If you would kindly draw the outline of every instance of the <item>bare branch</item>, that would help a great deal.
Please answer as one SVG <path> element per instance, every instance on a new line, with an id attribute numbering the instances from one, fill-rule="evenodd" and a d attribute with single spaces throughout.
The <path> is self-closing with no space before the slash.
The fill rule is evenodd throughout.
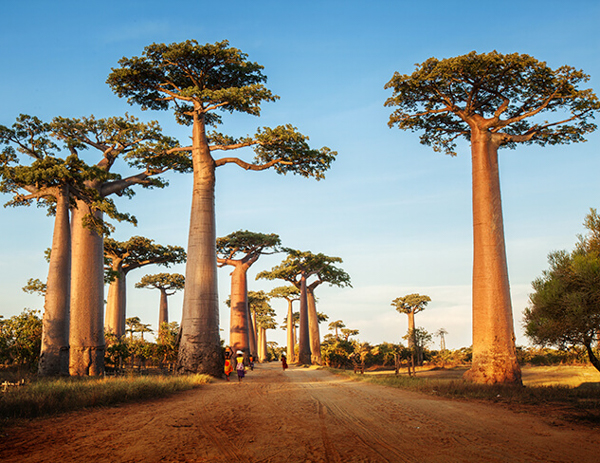
<path id="1" fill-rule="evenodd" d="M 232 158 L 222 158 L 215 161 L 215 165 L 218 167 L 224 165 L 228 163 L 233 163 L 238 165 L 246 170 L 260 171 L 265 170 L 277 164 L 289 165 L 293 165 L 293 161 L 285 161 L 280 158 L 272 160 L 265 164 L 259 165 L 254 164 L 243 161 L 238 158 Z"/>

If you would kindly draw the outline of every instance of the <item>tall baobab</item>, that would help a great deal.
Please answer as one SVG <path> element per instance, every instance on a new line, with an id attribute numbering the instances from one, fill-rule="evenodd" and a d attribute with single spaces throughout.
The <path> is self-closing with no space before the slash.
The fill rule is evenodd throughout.
<path id="1" fill-rule="evenodd" d="M 186 262 L 186 254 L 183 248 L 178 246 L 165 246 L 156 244 L 150 239 L 139 236 L 135 236 L 123 243 L 110 238 L 104 239 L 104 253 L 111 275 L 111 280 L 108 293 L 105 326 L 105 330 L 113 333 L 119 338 L 125 334 L 126 306 L 126 275 L 133 270 L 152 264 L 162 265 L 168 267 L 173 264 Z"/>
<path id="2" fill-rule="evenodd" d="M 216 255 L 215 196 L 216 169 L 227 164 L 235 164 L 246 170 L 257 171 L 273 168 L 280 174 L 292 173 L 307 177 L 322 178 L 337 154 L 325 147 L 315 151 L 308 146 L 307 138 L 290 125 L 259 129 L 254 136 L 247 136 L 238 139 L 209 129 L 222 123 L 219 110 L 227 113 L 238 112 L 258 116 L 263 102 L 273 102 L 279 98 L 263 85 L 266 79 L 259 64 L 247 60 L 247 55 L 229 45 L 227 41 L 201 45 L 192 39 L 181 43 L 148 45 L 140 57 L 122 58 L 119 62 L 120 67 L 112 70 L 107 81 L 119 97 L 127 97 L 129 102 L 141 105 L 143 109 L 165 110 L 172 108 L 179 123 L 192 126 L 192 145 L 181 149 L 191 152 L 193 163 L 193 188 L 183 309 L 178 367 L 179 372 L 197 372 L 221 376 L 223 360 L 220 345 Z M 213 158 L 214 151 L 229 151 L 250 146 L 255 147 L 256 157 L 252 163 L 236 157 Z"/>
<path id="3" fill-rule="evenodd" d="M 314 295 L 314 289 L 319 285 L 324 282 L 337 286 L 350 286 L 350 278 L 347 273 L 332 264 L 342 262 L 341 258 L 327 256 L 321 253 L 315 255 L 309 251 L 304 252 L 286 248 L 288 255 L 282 263 L 268 271 L 260 272 L 256 278 L 275 279 L 282 279 L 296 286 L 300 291 L 300 307 L 299 350 L 298 361 L 302 364 L 321 363 L 319 322 Z M 309 281 L 310 277 L 314 277 L 313 281 Z"/>
<path id="4" fill-rule="evenodd" d="M 281 298 L 286 300 L 288 304 L 287 315 L 285 321 L 285 328 L 287 332 L 287 359 L 290 363 L 295 362 L 295 325 L 293 309 L 293 301 L 300 301 L 300 290 L 295 286 L 281 286 L 273 289 L 268 293 L 271 298 Z"/>
<path id="5" fill-rule="evenodd" d="M 407 314 L 408 318 L 408 344 L 413 353 L 417 350 L 418 363 L 421 363 L 422 354 L 417 344 L 415 337 L 416 332 L 415 319 L 415 314 L 420 312 L 425 309 L 427 305 L 431 300 L 429 296 L 425 295 L 421 295 L 417 293 L 413 293 L 393 300 L 391 305 L 394 306 L 399 313 Z"/>
<path id="6" fill-rule="evenodd" d="M 466 55 L 440 60 L 431 58 L 418 66 L 411 76 L 396 73 L 386 86 L 394 92 L 385 105 L 398 108 L 390 115 L 389 125 L 412 131 L 422 130 L 421 143 L 433 146 L 434 150 L 456 155 L 456 140 L 462 136 L 471 144 L 473 213 L 473 363 L 465 378 L 480 383 L 508 383 L 521 384 L 521 372 L 517 361 L 506 254 L 499 176 L 498 149 L 504 147 L 515 148 L 518 143 L 545 145 L 585 141 L 584 136 L 597 128 L 589 121 L 600 107 L 600 102 L 590 89 L 579 89 L 578 85 L 589 80 L 589 76 L 569 66 L 554 69 L 526 54 L 501 54 L 494 51 L 482 54 L 472 52 Z M 543 120 L 544 112 L 556 117 L 554 121 Z"/>
<path id="7" fill-rule="evenodd" d="M 280 244 L 279 236 L 275 234 L 266 234 L 241 230 L 217 239 L 217 262 L 219 267 L 227 265 L 234 268 L 231 274 L 230 319 L 230 345 L 234 351 L 241 350 L 250 351 L 250 328 L 247 295 L 247 271 L 258 259 L 261 255 L 277 252 Z"/>
<path id="8" fill-rule="evenodd" d="M 183 275 L 176 273 L 158 273 L 160 274 L 146 275 L 134 286 L 137 288 L 152 288 L 160 290 L 160 298 L 158 324 L 159 337 L 166 323 L 169 324 L 168 305 L 168 296 L 175 294 L 178 290 L 183 290 L 185 282 L 185 278 Z"/>
<path id="9" fill-rule="evenodd" d="M 135 223 L 135 219 L 127 214 L 117 214 L 111 211 L 115 206 L 108 196 L 117 195 L 130 197 L 134 195 L 133 186 L 162 188 L 168 184 L 159 176 L 170 170 L 185 172 L 191 168 L 191 161 L 187 155 L 175 149 L 178 145 L 177 141 L 163 135 L 157 122 L 141 123 L 136 117 L 127 116 L 97 119 L 92 116 L 78 119 L 56 118 L 50 123 L 51 133 L 67 147 L 72 156 L 78 158 L 86 153 L 88 149 L 94 149 L 99 158 L 98 162 L 90 167 L 91 174 L 84 182 L 85 190 L 91 192 L 103 203 L 102 207 L 76 198 L 72 210 L 71 242 L 70 327 L 69 333 L 70 345 L 69 373 L 76 376 L 102 375 L 104 367 L 104 253 L 103 237 L 110 232 L 110 226 L 102 220 L 105 215 L 121 220 L 128 220 Z M 132 170 L 131 175 L 125 176 L 111 171 L 120 156 Z"/>
<path id="10" fill-rule="evenodd" d="M 436 337 L 437 335 L 440 339 L 440 349 L 441 351 L 445 351 L 446 349 L 445 336 L 449 332 L 444 328 L 440 328 L 436 333 Z"/>
<path id="11" fill-rule="evenodd" d="M 338 330 L 342 329 L 346 327 L 342 320 L 339 320 L 329 323 L 329 330 L 334 330 L 335 332 L 335 338 L 339 340 L 339 334 Z"/>

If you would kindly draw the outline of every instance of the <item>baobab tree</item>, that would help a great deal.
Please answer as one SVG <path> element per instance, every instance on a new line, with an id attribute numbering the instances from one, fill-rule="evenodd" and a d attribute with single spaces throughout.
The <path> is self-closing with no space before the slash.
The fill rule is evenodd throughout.
<path id="1" fill-rule="evenodd" d="M 275 234 L 266 234 L 241 230 L 217 239 L 216 245 L 218 266 L 222 267 L 228 265 L 234 267 L 231 277 L 230 312 L 230 346 L 235 350 L 250 350 L 250 340 L 249 313 L 247 297 L 247 271 L 258 259 L 263 254 L 270 254 L 277 251 L 280 244 L 280 237 Z"/>
<path id="2" fill-rule="evenodd" d="M 257 355 L 260 362 L 266 360 L 266 339 L 264 330 L 275 328 L 271 326 L 274 321 L 275 312 L 269 304 L 270 296 L 261 290 L 259 291 L 248 291 L 248 305 L 251 318 L 251 324 L 250 329 L 254 331 L 254 336 L 256 340 L 257 348 Z M 255 353 L 249 352 L 253 355 Z"/>
<path id="3" fill-rule="evenodd" d="M 246 170 L 259 171 L 272 168 L 281 174 L 291 173 L 321 179 L 337 154 L 326 147 L 316 150 L 309 147 L 307 138 L 290 125 L 259 129 L 255 135 L 237 139 L 208 129 L 219 125 L 222 121 L 218 111 L 243 113 L 258 116 L 263 102 L 273 102 L 279 98 L 263 85 L 266 79 L 259 64 L 247 60 L 247 55 L 229 45 L 227 41 L 203 45 L 191 39 L 185 42 L 169 44 L 152 44 L 146 47 L 141 57 L 123 58 L 119 61 L 120 67 L 112 70 L 107 82 L 119 97 L 127 97 L 129 102 L 141 105 L 143 109 L 165 110 L 173 108 L 178 123 L 192 126 L 192 145 L 181 149 L 191 152 L 193 163 L 193 189 L 182 321 L 182 333 L 177 371 L 205 373 L 220 377 L 223 363 L 220 344 L 217 281 L 215 210 L 215 185 L 217 168 L 229 164 L 235 164 Z M 213 151 L 229 151 L 253 145 L 256 155 L 252 163 L 236 157 L 213 158 Z"/>
<path id="4" fill-rule="evenodd" d="M 346 327 L 342 320 L 336 320 L 338 321 L 331 322 L 329 325 L 329 330 L 334 330 L 335 332 L 335 338 L 339 340 L 339 334 L 338 330 Z"/>
<path id="5" fill-rule="evenodd" d="M 105 331 L 114 333 L 119 338 L 125 334 L 126 305 L 126 296 L 127 274 L 131 271 L 152 264 L 162 265 L 168 267 L 173 264 L 182 263 L 186 261 L 186 253 L 182 247 L 170 245 L 166 246 L 155 244 L 153 240 L 139 236 L 135 236 L 123 243 L 110 238 L 104 239 L 104 253 L 111 276 L 107 301 Z"/>
<path id="6" fill-rule="evenodd" d="M 449 332 L 444 328 L 440 328 L 435 334 L 436 336 L 440 338 L 440 349 L 441 351 L 445 351 L 446 349 L 445 336 Z"/>
<path id="7" fill-rule="evenodd" d="M 319 323 L 314 296 L 314 288 L 324 282 L 341 287 L 350 285 L 350 279 L 347 273 L 332 264 L 342 262 L 341 258 L 327 256 L 321 253 L 315 255 L 309 251 L 304 252 L 287 248 L 288 255 L 282 263 L 268 271 L 259 272 L 257 279 L 262 278 L 271 280 L 276 279 L 281 279 L 290 283 L 297 287 L 300 291 L 299 355 L 298 361 L 302 364 L 321 363 Z M 308 280 L 314 276 L 315 280 L 309 283 Z"/>
<path id="8" fill-rule="evenodd" d="M 399 313 L 407 314 L 408 318 L 408 346 L 413 352 L 417 351 L 418 363 L 422 364 L 422 353 L 416 341 L 415 314 L 423 311 L 431 300 L 429 296 L 425 295 L 421 295 L 417 293 L 413 293 L 393 300 L 391 305 L 394 306 Z"/>
<path id="9" fill-rule="evenodd" d="M 168 304 L 168 296 L 175 294 L 178 291 L 183 289 L 185 284 L 185 278 L 183 275 L 176 273 L 158 273 L 160 274 L 146 275 L 134 286 L 137 288 L 152 288 L 160 290 L 159 319 L 158 317 L 159 338 L 165 324 L 169 325 Z"/>
<path id="10" fill-rule="evenodd" d="M 271 298 L 279 298 L 287 300 L 288 306 L 287 315 L 284 322 L 285 325 L 282 328 L 287 330 L 287 359 L 290 363 L 295 362 L 295 325 L 293 307 L 293 301 L 300 301 L 300 290 L 295 286 L 280 286 L 271 290 L 268 294 Z"/>
<path id="11" fill-rule="evenodd" d="M 50 215 L 55 215 L 52 245 L 48 258 L 49 264 L 48 278 L 46 283 L 41 350 L 38 372 L 41 376 L 69 374 L 69 335 L 71 256 L 71 226 L 69 210 L 77 200 L 88 205 L 96 210 L 103 209 L 116 218 L 116 211 L 111 204 L 101 200 L 96 193 L 86 188 L 85 181 L 95 174 L 86 164 L 75 156 L 69 155 L 64 159 L 59 157 L 61 151 L 53 134 L 51 124 L 45 123 L 36 117 L 21 115 L 11 127 L 0 126 L 0 144 L 4 145 L 0 158 L 0 192 L 14 195 L 13 199 L 6 204 L 11 206 L 30 205 L 34 201 L 47 207 Z M 20 165 L 17 152 L 27 155 L 33 162 L 29 165 Z"/>
<path id="12" fill-rule="evenodd" d="M 328 316 L 321 313 L 317 312 L 316 305 L 315 289 L 323 283 L 327 283 L 331 286 L 336 286 L 340 287 L 351 286 L 350 281 L 350 276 L 343 270 L 333 265 L 332 262 L 342 262 L 342 258 L 324 256 L 326 257 L 322 267 L 313 275 L 316 277 L 314 281 L 307 285 L 307 298 L 309 318 L 309 327 L 312 357 L 312 362 L 319 365 L 322 365 L 319 324 L 327 320 Z"/>
<path id="13" fill-rule="evenodd" d="M 563 66 L 553 70 L 544 63 L 524 54 L 502 54 L 495 51 L 482 54 L 472 52 L 466 55 L 440 60 L 431 58 L 419 65 L 411 75 L 395 74 L 385 87 L 394 91 L 384 105 L 397 108 L 390 116 L 389 125 L 412 131 L 422 130 L 421 143 L 432 146 L 434 150 L 456 156 L 456 140 L 462 136 L 471 143 L 472 174 L 474 255 L 473 268 L 473 363 L 465 378 L 478 383 L 521 383 L 521 372 L 517 361 L 507 265 L 499 178 L 498 149 L 504 147 L 515 148 L 518 143 L 547 145 L 585 141 L 584 136 L 597 128 L 590 120 L 600 107 L 600 103 L 591 89 L 578 89 L 579 85 L 589 80 L 589 76 L 569 66 Z M 546 121 L 540 118 L 545 112 L 555 116 L 555 121 Z"/>
<path id="14" fill-rule="evenodd" d="M 191 167 L 191 161 L 185 153 L 177 150 L 177 141 L 162 134 L 160 126 L 156 122 L 142 123 L 134 116 L 97 119 L 92 116 L 78 119 L 54 118 L 50 126 L 53 137 L 61 141 L 76 159 L 90 148 L 95 149 L 101 159 L 95 164 L 90 166 L 91 173 L 84 182 L 85 189 L 94 193 L 101 205 L 76 198 L 72 210 L 71 242 L 72 246 L 70 297 L 70 374 L 79 376 L 102 375 L 104 366 L 104 258 L 103 237 L 112 229 L 103 219 L 104 213 L 119 220 L 128 220 L 135 223 L 135 218 L 125 214 L 108 213 L 115 206 L 108 197 L 114 195 L 131 197 L 135 194 L 132 188 L 137 185 L 147 188 L 162 188 L 168 184 L 159 176 L 170 170 L 187 173 Z M 125 177 L 111 171 L 120 156 L 135 173 Z"/>

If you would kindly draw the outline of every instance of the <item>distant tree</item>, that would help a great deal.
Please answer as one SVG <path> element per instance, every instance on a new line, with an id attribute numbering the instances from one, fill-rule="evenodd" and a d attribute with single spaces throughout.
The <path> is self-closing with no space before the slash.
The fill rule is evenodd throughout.
<path id="1" fill-rule="evenodd" d="M 186 261 L 186 254 L 183 248 L 179 246 L 166 246 L 155 244 L 153 240 L 139 236 L 134 236 L 124 243 L 110 238 L 104 239 L 104 254 L 113 277 L 110 282 L 107 301 L 105 330 L 115 333 L 120 338 L 125 332 L 126 306 L 126 275 L 133 270 L 152 264 L 162 265 L 168 267 L 173 264 L 182 263 Z"/>
<path id="2" fill-rule="evenodd" d="M 558 251 L 550 253 L 548 260 L 550 268 L 532 283 L 534 291 L 529 298 L 529 307 L 524 310 L 524 323 L 526 335 L 535 343 L 542 346 L 556 346 L 560 348 L 572 346 L 585 346 L 590 362 L 600 372 L 600 362 L 593 349 L 594 342 L 598 346 L 598 338 L 600 330 L 600 218 L 595 209 L 591 209 L 585 220 L 584 225 L 588 231 L 588 236 L 580 236 L 575 250 L 570 253 L 566 251 Z"/>
<path id="3" fill-rule="evenodd" d="M 446 350 L 445 337 L 448 333 L 448 331 L 444 328 L 440 328 L 435 334 L 436 336 L 440 338 L 440 348 L 442 351 Z"/>
<path id="4" fill-rule="evenodd" d="M 314 290 L 317 286 L 324 282 L 341 287 L 350 285 L 350 276 L 345 272 L 332 264 L 342 262 L 341 258 L 327 256 L 321 253 L 315 254 L 309 251 L 305 252 L 286 248 L 288 255 L 282 263 L 268 271 L 259 272 L 256 279 L 263 278 L 271 280 L 276 279 L 281 279 L 295 285 L 300 291 L 300 306 L 299 351 L 298 359 L 301 364 L 321 363 L 320 337 Z M 308 281 L 310 277 L 314 277 L 313 282 Z"/>
<path id="5" fill-rule="evenodd" d="M 40 353 L 42 333 L 42 321 L 38 315 L 40 311 L 25 308 L 21 314 L 5 319 L 0 316 L 0 362 L 10 364 L 35 368 L 39 359 Z"/>
<path id="6" fill-rule="evenodd" d="M 566 66 L 553 70 L 544 63 L 524 54 L 502 54 L 495 51 L 484 54 L 470 53 L 466 55 L 440 60 L 431 58 L 419 65 L 412 75 L 396 74 L 385 86 L 394 92 L 385 105 L 398 108 L 390 115 L 389 125 L 412 131 L 422 130 L 421 143 L 433 146 L 433 150 L 455 155 L 456 141 L 461 136 L 470 142 L 472 163 L 474 255 L 473 268 L 473 363 L 465 378 L 480 383 L 521 383 L 521 373 L 516 357 L 512 310 L 506 257 L 499 177 L 498 149 L 502 147 L 514 148 L 519 143 L 547 145 L 585 141 L 584 136 L 597 128 L 589 121 L 600 107 L 600 103 L 590 88 L 581 90 L 577 87 L 590 79 L 582 71 Z M 554 122 L 541 119 L 544 112 L 555 116 Z"/>
<path id="7" fill-rule="evenodd" d="M 335 330 L 335 338 L 338 339 L 339 339 L 339 335 L 338 330 L 344 328 L 345 328 L 346 325 L 341 321 L 343 320 L 336 320 L 338 321 L 331 322 L 329 325 L 329 330 Z"/>
<path id="8" fill-rule="evenodd" d="M 169 323 L 163 322 L 159 327 L 157 343 L 158 347 L 158 354 L 162 356 L 162 362 L 176 362 L 177 358 L 179 332 L 180 328 L 178 322 L 171 322 Z"/>
<path id="9" fill-rule="evenodd" d="M 270 296 L 263 291 L 248 291 L 248 303 L 250 312 L 254 321 L 257 343 L 257 352 L 259 361 L 264 362 L 267 358 L 267 350 L 266 329 L 274 329 L 277 325 L 274 318 L 275 312 L 270 305 L 269 302 Z"/>
<path id="10" fill-rule="evenodd" d="M 176 273 L 158 273 L 160 274 L 146 275 L 134 286 L 137 288 L 152 288 L 160 290 L 160 299 L 158 325 L 159 327 L 159 336 L 164 323 L 169 327 L 168 304 L 168 296 L 175 294 L 178 291 L 183 289 L 185 284 L 185 278 L 183 275 Z"/>
<path id="11" fill-rule="evenodd" d="M 359 334 L 359 330 L 353 329 L 342 328 L 341 331 L 343 338 L 344 341 L 348 341 L 350 336 L 356 336 Z"/>
<path id="12" fill-rule="evenodd" d="M 277 252 L 280 244 L 280 237 L 275 234 L 266 234 L 241 230 L 217 239 L 217 262 L 219 267 L 227 265 L 235 267 L 231 276 L 230 343 L 234 351 L 250 349 L 250 338 L 249 315 L 247 297 L 247 271 L 258 259 L 262 255 Z"/>
<path id="13" fill-rule="evenodd" d="M 287 315 L 284 321 L 284 326 L 281 328 L 287 330 L 287 361 L 291 363 L 296 361 L 295 357 L 295 324 L 292 303 L 300 300 L 300 290 L 294 286 L 282 286 L 272 289 L 269 293 L 270 298 L 280 298 L 285 299 L 288 303 Z"/>
<path id="14" fill-rule="evenodd" d="M 133 339 L 133 335 L 138 332 L 140 331 L 141 323 L 141 322 L 140 318 L 136 316 L 137 317 L 130 317 L 126 319 L 126 332 L 129 333 L 130 337 L 130 341 L 134 340 Z"/>
<path id="15" fill-rule="evenodd" d="M 254 135 L 238 139 L 207 129 L 222 122 L 218 111 L 243 113 L 258 116 L 263 102 L 274 102 L 278 97 L 263 85 L 267 78 L 262 73 L 263 67 L 247 60 L 247 55 L 229 45 L 227 41 L 203 45 L 191 39 L 185 42 L 169 44 L 152 44 L 146 47 L 141 57 L 121 58 L 118 69 L 113 69 L 107 80 L 111 87 L 120 97 L 127 97 L 129 102 L 141 105 L 143 109 L 165 110 L 172 108 L 179 123 L 192 126 L 192 145 L 183 149 L 192 153 L 194 175 L 190 234 L 187 248 L 189 255 L 186 272 L 182 325 L 182 334 L 178 365 L 179 372 L 197 372 L 221 376 L 223 365 L 219 329 L 219 315 L 217 285 L 215 202 L 216 169 L 227 164 L 236 164 L 246 170 L 258 171 L 273 168 L 280 174 L 292 173 L 307 177 L 322 178 L 337 154 L 324 147 L 317 151 L 308 147 L 307 138 L 290 125 L 261 129 Z M 254 145 L 256 154 L 254 162 L 248 162 L 236 157 L 213 158 L 213 151 L 229 151 Z"/>
<path id="16" fill-rule="evenodd" d="M 415 362 L 420 365 L 422 364 L 422 351 L 419 347 L 415 338 L 415 334 L 417 333 L 415 325 L 415 314 L 420 312 L 425 309 L 427 305 L 431 300 L 429 296 L 416 293 L 394 299 L 391 305 L 394 306 L 399 313 L 403 313 L 408 315 L 408 347 L 414 351 L 416 357 Z"/>

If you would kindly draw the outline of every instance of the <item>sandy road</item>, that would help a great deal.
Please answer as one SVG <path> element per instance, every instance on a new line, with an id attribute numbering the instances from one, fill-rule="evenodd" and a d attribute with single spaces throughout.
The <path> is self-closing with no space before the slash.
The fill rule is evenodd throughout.
<path id="1" fill-rule="evenodd" d="M 166 399 L 105 409 L 77 412 L 54 418 L 35 420 L 26 425 L 5 430 L 0 439 L 0 462 L 269 462 L 419 462 L 572 462 L 583 463 L 600 461 L 600 434 L 597 430 L 560 423 L 549 423 L 542 417 L 508 411 L 497 405 L 453 401 L 357 382 L 334 376 L 325 371 L 293 367 L 284 373 L 277 364 L 259 365 L 242 383 L 221 381 Z"/>

